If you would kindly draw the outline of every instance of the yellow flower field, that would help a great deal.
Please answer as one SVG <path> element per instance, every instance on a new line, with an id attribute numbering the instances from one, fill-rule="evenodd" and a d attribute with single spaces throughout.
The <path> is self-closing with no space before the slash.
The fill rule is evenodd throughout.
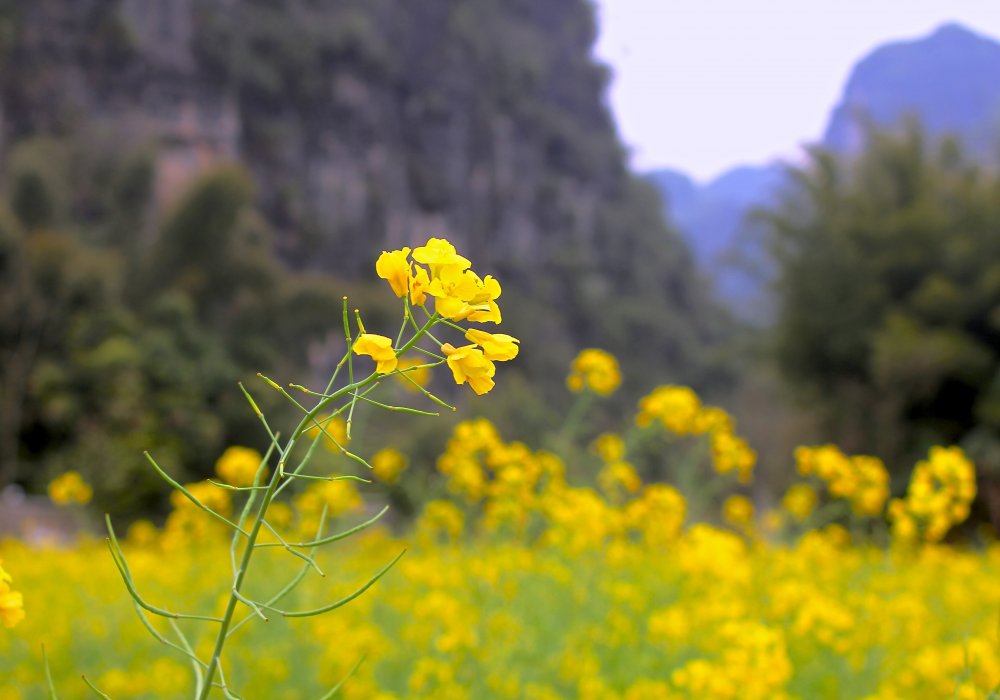
<path id="1" fill-rule="evenodd" d="M 349 593 L 405 548 L 407 552 L 394 569 L 360 597 L 332 613 L 313 618 L 253 620 L 234 634 L 223 669 L 229 686 L 247 689 L 247 698 L 317 698 L 364 659 L 340 693 L 343 698 L 581 698 L 635 700 L 670 698 L 855 698 L 904 700 L 995 697 L 1000 680 L 1000 544 L 967 549 L 915 541 L 898 533 L 885 548 L 837 524 L 808 527 L 816 490 L 793 486 L 783 511 L 753 520 L 750 500 L 725 502 L 732 525 L 684 524 L 686 503 L 681 493 L 663 484 L 643 484 L 624 467 L 624 444 L 606 434 L 594 446 L 605 465 L 596 488 L 570 485 L 560 458 L 502 439 L 490 423 L 480 420 L 460 424 L 437 464 L 451 497 L 429 503 L 417 524 L 402 535 L 372 530 L 316 556 L 327 578 L 310 573 L 281 606 L 311 608 Z M 10 540 L 0 545 L 0 558 L 24 598 L 25 620 L 0 634 L 2 698 L 47 698 L 41 644 L 45 645 L 60 698 L 94 697 L 80 678 L 81 673 L 112 698 L 181 697 L 192 684 L 185 657 L 153 639 L 136 616 L 103 540 L 83 539 L 72 549 L 34 548 Z M 219 614 L 229 592 L 218 589 L 230 557 L 224 528 L 181 500 L 162 531 L 141 523 L 131 529 L 124 551 L 142 596 L 157 605 Z M 340 503 L 338 528 L 367 519 L 358 490 L 348 482 L 320 482 L 294 498 L 295 510 L 274 513 L 288 539 L 314 526 L 316 509 Z M 827 447 L 799 453 L 800 472 L 817 471 L 851 503 L 870 509 L 874 497 L 856 497 L 880 477 L 857 479 L 859 491 L 848 489 L 850 461 Z M 296 574 L 279 547 L 263 550 L 247 591 L 261 599 Z M 957 456 L 937 454 L 917 468 L 917 491 L 925 496 L 927 475 L 940 463 L 953 475 Z M 210 651 L 212 623 L 184 622 L 203 654 Z M 858 474 L 871 477 L 873 464 L 862 459 Z M 914 500 L 893 509 L 922 512 Z M 170 638 L 170 627 L 155 622 L 160 633 Z"/>

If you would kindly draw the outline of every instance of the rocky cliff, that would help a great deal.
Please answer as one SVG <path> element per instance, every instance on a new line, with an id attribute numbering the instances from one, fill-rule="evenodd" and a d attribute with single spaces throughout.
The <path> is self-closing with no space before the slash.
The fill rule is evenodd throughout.
<path id="1" fill-rule="evenodd" d="M 238 160 L 253 174 L 260 209 L 273 229 L 281 256 L 293 264 L 349 276 L 367 275 L 375 251 L 443 235 L 474 253 L 479 266 L 507 281 L 511 302 L 525 310 L 516 330 L 540 339 L 559 363 L 579 344 L 598 344 L 633 355 L 638 368 L 674 375 L 704 364 L 701 349 L 718 331 L 718 319 L 693 271 L 687 247 L 664 223 L 654 189 L 630 175 L 604 96 L 609 71 L 591 57 L 596 30 L 593 8 L 584 0 L 422 0 L 418 4 L 368 0 L 270 2 L 263 0 L 40 0 L 36 3 L 0 3 L 0 22 L 7 27 L 1 95 L 5 144 L 36 133 L 82 134 L 101 128 L 125 145 L 144 143 L 156 146 L 156 203 L 165 207 L 195 173 L 223 161 Z"/>

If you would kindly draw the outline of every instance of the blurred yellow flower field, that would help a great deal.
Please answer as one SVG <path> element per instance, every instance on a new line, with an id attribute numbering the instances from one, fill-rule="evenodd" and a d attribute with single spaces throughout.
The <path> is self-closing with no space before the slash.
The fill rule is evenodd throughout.
<path id="1" fill-rule="evenodd" d="M 394 374 L 443 407 L 419 374 L 445 363 L 455 379 L 479 396 L 494 388 L 495 364 L 516 358 L 519 339 L 455 325 L 457 321 L 500 322 L 498 281 L 477 276 L 447 240 L 431 238 L 424 247 L 382 253 L 376 268 L 405 306 L 398 340 L 366 332 L 358 311 L 354 339 L 343 302 L 349 384 L 332 394 L 289 385 L 319 399 L 303 416 L 283 448 L 247 390 L 243 392 L 273 442 L 267 453 L 232 445 L 217 459 L 216 478 L 181 485 L 148 456 L 151 465 L 174 489 L 164 524 L 135 521 L 120 543 L 108 521 L 109 542 L 85 535 L 68 547 L 0 541 L 0 700 L 50 698 L 49 673 L 60 698 L 129 698 L 208 697 L 279 699 L 471 700 L 501 698 L 536 700 L 780 700 L 826 698 L 869 700 L 1000 699 L 1000 545 L 986 540 L 961 546 L 943 544 L 950 531 L 967 519 L 977 491 L 974 465 L 958 447 L 935 447 L 915 466 L 905 497 L 890 500 L 890 474 L 876 456 L 843 454 L 835 445 L 802 446 L 794 454 L 798 476 L 775 509 L 751 489 L 758 455 L 738 433 L 732 417 L 685 386 L 661 385 L 639 400 L 636 415 L 619 431 L 585 437 L 584 411 L 622 383 L 617 359 L 603 350 L 588 347 L 573 361 L 567 383 L 577 401 L 547 450 L 508 440 L 483 417 L 458 423 L 436 461 L 437 478 L 414 521 L 373 525 L 386 513 L 388 488 L 406 490 L 408 479 L 426 479 L 396 447 L 384 445 L 367 460 L 352 451 L 351 420 L 360 397 L 387 410 L 436 414 L 366 398 L 381 375 Z M 50 483 L 52 503 L 71 508 L 87 504 L 93 492 L 79 473 L 67 472 Z M 415 345 L 437 323 L 461 331 L 472 344 L 456 348 L 429 335 L 442 354 Z M 318 444 L 345 469 L 303 471 Z M 351 355 L 368 355 L 377 366 L 367 378 L 355 380 Z M 409 303 L 422 303 L 434 296 L 436 311 L 419 327 Z M 428 360 L 400 365 L 399 356 L 415 348 Z M 306 456 L 292 452 L 301 437 Z M 355 475 L 367 466 L 372 480 Z M 415 335 L 402 343 L 408 323 Z"/>
<path id="2" fill-rule="evenodd" d="M 920 539 L 895 531 L 886 546 L 876 546 L 860 531 L 813 520 L 819 489 L 800 483 L 785 498 L 784 510 L 756 519 L 752 502 L 739 494 L 726 500 L 715 523 L 689 523 L 685 497 L 667 484 L 643 484 L 628 463 L 623 439 L 605 434 L 593 446 L 603 463 L 594 487 L 573 483 L 559 457 L 504 440 L 490 423 L 479 419 L 459 424 L 438 463 L 448 497 L 428 503 L 421 518 L 401 535 L 375 530 L 316 557 L 327 578 L 310 573 L 286 605 L 308 608 L 350 592 L 406 547 L 402 561 L 364 595 L 329 615 L 296 620 L 275 616 L 240 629 L 232 639 L 224 672 L 228 683 L 252 690 L 252 698 L 316 698 L 364 659 L 341 693 L 343 698 L 589 698 L 610 700 L 828 698 L 899 700 L 995 697 L 1000 680 L 1000 544 L 984 543 L 973 549 L 934 544 L 936 530 Z M 0 545 L 0 557 L 23 595 L 27 618 L 0 636 L 0 673 L 4 698 L 46 698 L 41 644 L 45 645 L 61 698 L 91 697 L 80 673 L 113 698 L 176 697 L 189 687 L 191 670 L 183 657 L 152 639 L 135 615 L 103 541 L 85 538 L 71 548 L 33 548 L 11 540 Z M 219 615 L 227 593 L 214 588 L 229 556 L 224 527 L 180 501 L 162 530 L 134 525 L 125 546 L 133 576 L 149 600 Z M 322 481 L 302 491 L 280 521 L 286 538 L 313 528 L 318 509 L 335 507 L 342 528 L 370 517 L 353 484 Z M 830 486 L 827 498 L 868 514 L 875 499 L 862 496 L 876 468 L 825 449 L 799 453 L 801 472 L 816 471 Z M 915 483 L 924 484 L 932 472 L 954 477 L 939 484 L 937 501 L 957 516 L 953 500 L 967 495 L 959 453 L 937 451 L 916 469 Z M 260 599 L 294 575 L 278 547 L 263 553 L 247 589 Z M 185 622 L 200 651 L 212 641 L 211 624 Z M 913 502 L 912 486 L 906 512 L 934 514 Z M 717 422 L 730 434 L 730 421 Z"/>

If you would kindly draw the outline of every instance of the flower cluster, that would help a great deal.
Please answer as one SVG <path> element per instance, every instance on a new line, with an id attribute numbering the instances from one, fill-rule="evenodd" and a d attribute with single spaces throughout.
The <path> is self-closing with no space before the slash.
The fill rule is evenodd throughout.
<path id="1" fill-rule="evenodd" d="M 816 506 L 818 498 L 816 490 L 809 483 L 798 483 L 793 485 L 786 491 L 781 503 L 783 509 L 799 522 L 805 521 L 813 512 Z"/>
<path id="2" fill-rule="evenodd" d="M 589 348 L 581 351 L 572 362 L 571 369 L 566 381 L 567 387 L 574 392 L 580 392 L 586 389 L 598 395 L 605 396 L 609 395 L 617 389 L 621 382 L 621 375 L 617 359 L 609 353 L 603 350 L 595 348 Z"/>
<path id="3" fill-rule="evenodd" d="M 820 446 L 800 446 L 795 451 L 796 468 L 799 474 L 804 476 L 815 475 L 824 481 L 831 496 L 848 501 L 855 514 L 862 516 L 875 516 L 881 513 L 889 494 L 889 475 L 880 459 L 865 455 L 847 456 L 835 446 L 829 444 Z"/>
<path id="4" fill-rule="evenodd" d="M 609 541 L 641 540 L 652 546 L 665 546 L 677 538 L 683 526 L 686 510 L 686 500 L 674 487 L 664 484 L 644 484 L 632 466 L 624 460 L 624 444 L 619 436 L 607 433 L 596 440 L 592 446 L 605 463 L 596 479 L 601 490 L 568 485 L 564 475 L 565 467 L 560 459 L 551 453 L 533 451 L 521 442 L 504 442 L 494 426 L 484 418 L 458 424 L 437 464 L 439 472 L 445 477 L 447 490 L 468 508 L 471 517 L 459 519 L 483 532 L 534 533 L 542 543 L 578 551 L 599 547 Z M 435 505 L 422 520 L 440 514 L 441 506 Z M 429 525 L 418 528 L 424 531 L 434 531 L 435 527 Z"/>
<path id="5" fill-rule="evenodd" d="M 54 479 L 48 486 L 48 494 L 53 503 L 63 507 L 72 504 L 86 505 L 91 499 L 93 494 L 91 486 L 87 484 L 79 473 L 71 470 L 64 473 Z"/>
<path id="6" fill-rule="evenodd" d="M 251 636 L 237 637 L 230 658 L 259 697 L 319 696 L 346 675 L 361 656 L 368 657 L 340 691 L 344 700 L 457 698 L 741 700 L 840 697 L 856 700 L 938 700 L 942 698 L 988 698 L 1000 682 L 1000 661 L 995 616 L 983 612 L 1000 607 L 1000 549 L 995 543 L 981 548 L 929 547 L 898 557 L 875 547 L 846 544 L 830 531 L 816 531 L 776 547 L 699 523 L 674 534 L 667 550 L 642 538 L 574 539 L 571 529 L 542 547 L 535 541 L 469 534 L 463 505 L 441 500 L 427 505 L 420 526 L 435 529 L 435 537 L 404 535 L 408 551 L 397 572 L 333 615 L 258 627 Z M 151 643 L 114 592 L 116 571 L 99 563 L 104 544 L 87 538 L 68 549 L 36 548 L 10 540 L 0 543 L 0 553 L 19 586 L 44 604 L 45 615 L 31 613 L 11 631 L 0 626 L 0 675 L 4 700 L 26 700 L 46 685 L 39 641 L 44 640 L 57 687 L 80 687 L 78 658 L 88 658 L 88 677 L 113 698 L 182 697 L 191 669 L 170 649 Z M 175 552 L 167 568 L 157 541 L 126 542 L 133 574 L 160 598 L 174 590 L 172 602 L 189 605 L 215 599 L 213 569 L 228 558 L 229 537 L 212 537 Z M 401 542 L 384 530 L 318 559 L 328 577 L 307 576 L 299 595 L 312 596 L 335 587 L 349 590 L 369 577 L 372 565 L 397 552 Z M 259 576 L 284 581 L 291 573 L 282 558 L 264 557 Z M 578 516 L 598 507 L 582 497 L 573 501 Z M 115 653 L 98 653 L 115 631 Z M 661 511 L 649 508 L 647 519 L 656 522 Z"/>
<path id="7" fill-rule="evenodd" d="M 745 496 L 739 495 L 731 495 L 723 502 L 722 513 L 723 520 L 728 524 L 741 531 L 749 532 L 753 528 L 754 512 L 754 506 L 752 501 Z"/>
<path id="8" fill-rule="evenodd" d="M 240 446 L 229 446 L 215 463 L 215 470 L 219 477 L 227 484 L 239 487 L 253 484 L 258 470 L 262 467 L 263 457 L 259 452 L 252 448 Z M 265 465 L 261 477 L 262 481 L 267 475 L 267 469 Z"/>
<path id="9" fill-rule="evenodd" d="M 895 499 L 890 503 L 889 512 L 894 534 L 900 539 L 909 541 L 921 536 L 924 540 L 932 542 L 940 541 L 952 526 L 968 518 L 970 505 L 976 494 L 976 480 L 974 467 L 959 447 L 931 447 L 928 460 L 919 462 L 914 469 L 905 499 Z"/>
<path id="10" fill-rule="evenodd" d="M 383 252 L 375 263 L 378 276 L 386 280 L 396 295 L 407 300 L 409 306 L 426 308 L 429 297 L 433 299 L 434 315 L 430 317 L 432 321 L 439 317 L 455 328 L 465 331 L 465 338 L 470 344 L 459 347 L 443 342 L 440 348 L 457 384 L 468 384 L 478 396 L 486 393 L 494 387 L 495 362 L 511 360 L 517 356 L 519 340 L 507 334 L 495 334 L 477 329 L 462 329 L 454 324 L 462 321 L 501 323 L 501 312 L 496 300 L 502 294 L 499 282 L 491 276 L 481 277 L 470 269 L 471 261 L 457 253 L 455 247 L 445 239 L 430 238 L 424 246 Z M 363 328 L 353 345 L 354 353 L 373 357 L 377 373 L 388 374 L 397 369 L 400 351 L 389 337 L 364 332 Z M 420 366 L 408 364 L 407 370 Z"/>
<path id="11" fill-rule="evenodd" d="M 687 386 L 665 385 L 656 388 L 640 400 L 635 422 L 640 427 L 646 427 L 657 421 L 666 432 L 681 436 L 708 435 L 710 442 L 714 468 L 720 474 L 735 473 L 740 483 L 750 483 L 756 461 L 756 453 L 744 439 L 735 434 L 733 420 L 725 411 L 718 407 L 703 405 L 695 392 Z"/>
<path id="12" fill-rule="evenodd" d="M 712 635 L 713 639 L 706 645 L 710 652 L 709 658 L 694 659 L 672 672 L 671 680 L 683 694 L 674 697 L 711 698 L 731 698 L 769 700 L 778 697 L 785 697 L 782 691 L 792 675 L 792 666 L 786 646 L 785 636 L 781 631 L 750 620 L 724 622 Z"/>
<path id="13" fill-rule="evenodd" d="M 25 613 L 23 607 L 23 596 L 21 592 L 12 590 L 12 578 L 4 569 L 0 561 L 0 620 L 6 628 L 11 628 L 24 619 Z"/>
<path id="14" fill-rule="evenodd" d="M 408 468 L 408 460 L 406 456 L 397 449 L 391 447 L 387 447 L 380 450 L 372 457 L 371 462 L 374 475 L 381 481 L 385 483 L 392 484 L 397 482 L 400 476 Z"/>
<path id="15" fill-rule="evenodd" d="M 603 464 L 597 478 L 597 482 L 604 494 L 614 502 L 619 502 L 625 498 L 638 492 L 642 485 L 641 480 L 632 464 L 625 459 L 626 446 L 621 436 L 614 433 L 604 433 L 594 440 L 591 446 L 591 450 L 598 455 Z"/>

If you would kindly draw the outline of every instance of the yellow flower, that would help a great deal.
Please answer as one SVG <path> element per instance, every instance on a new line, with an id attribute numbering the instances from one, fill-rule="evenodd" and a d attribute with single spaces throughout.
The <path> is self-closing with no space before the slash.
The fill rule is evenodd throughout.
<path id="1" fill-rule="evenodd" d="M 397 297 L 405 297 L 408 291 L 411 265 L 407 259 L 410 252 L 408 246 L 403 249 L 389 252 L 383 251 L 376 263 L 376 271 L 379 277 L 387 280 Z"/>
<path id="2" fill-rule="evenodd" d="M 815 490 L 811 485 L 804 483 L 799 483 L 790 487 L 782 499 L 782 504 L 783 508 L 800 522 L 805 520 L 814 510 L 817 500 L 817 494 Z"/>
<path id="3" fill-rule="evenodd" d="M 294 498 L 295 509 L 301 514 L 319 515 L 325 506 L 329 517 L 335 518 L 354 511 L 360 510 L 364 505 L 363 500 L 355 485 L 351 482 L 343 479 L 337 479 L 329 481 L 319 481 Z M 315 526 L 310 523 L 306 530 L 315 530 Z"/>
<path id="4" fill-rule="evenodd" d="M 417 529 L 425 535 L 433 537 L 440 534 L 452 539 L 456 539 L 461 536 L 465 526 L 465 518 L 461 510 L 451 502 L 442 500 L 434 500 L 427 503 L 422 514 L 417 523 Z"/>
<path id="5" fill-rule="evenodd" d="M 51 500 L 57 505 L 64 506 L 74 503 L 83 505 L 89 502 L 92 496 L 92 488 L 86 483 L 77 471 L 67 471 L 52 481 L 47 488 Z"/>
<path id="6" fill-rule="evenodd" d="M 642 482 L 632 465 L 624 461 L 608 462 L 600 471 L 597 478 L 602 490 L 611 497 L 617 500 L 620 490 L 632 494 L 638 492 L 642 486 Z"/>
<path id="7" fill-rule="evenodd" d="M 426 269 L 417 264 L 409 281 L 410 287 L 410 299 L 412 304 L 416 306 L 422 306 L 425 304 L 427 291 L 430 285 L 430 280 Z"/>
<path id="8" fill-rule="evenodd" d="M 703 407 L 697 394 L 690 387 L 671 385 L 664 385 L 656 388 L 639 402 L 639 411 L 636 417 L 636 424 L 643 428 L 649 425 L 657 418 L 665 429 L 679 435 L 687 435 L 700 433 L 711 427 L 713 431 L 731 427 L 731 420 L 721 420 L 718 413 L 708 413 Z"/>
<path id="9" fill-rule="evenodd" d="M 23 596 L 21 592 L 9 590 L 5 585 L 0 585 L 0 619 L 6 628 L 12 628 L 26 617 L 23 608 Z"/>
<path id="10" fill-rule="evenodd" d="M 490 299 L 484 304 L 485 308 L 480 308 L 470 313 L 467 320 L 480 323 L 490 322 L 496 324 L 501 323 L 502 317 L 499 307 L 494 300 Z"/>
<path id="11" fill-rule="evenodd" d="M 447 362 L 457 384 L 461 385 L 467 382 L 477 395 L 485 394 L 492 389 L 495 383 L 492 378 L 495 373 L 495 364 L 484 356 L 483 351 L 473 345 L 457 348 L 447 343 L 440 347 L 447 357 Z"/>
<path id="12" fill-rule="evenodd" d="M 620 435 L 612 433 L 603 433 L 592 443 L 591 447 L 601 458 L 604 462 L 609 463 L 619 461 L 623 459 L 626 451 L 624 442 Z"/>
<path id="13" fill-rule="evenodd" d="M 345 420 L 339 416 L 325 416 L 316 418 L 317 425 L 311 427 L 304 433 L 311 439 L 316 439 L 323 435 L 322 445 L 331 451 L 337 453 L 341 453 L 341 447 L 351 439 L 347 436 Z"/>
<path id="14" fill-rule="evenodd" d="M 253 484 L 256 473 L 262 462 L 262 455 L 256 450 L 252 448 L 239 446 L 229 446 L 215 464 L 215 471 L 224 482 L 233 486 L 247 486 Z M 266 467 L 262 478 L 267 474 Z"/>
<path id="15" fill-rule="evenodd" d="M 711 434 L 711 445 L 713 465 L 717 473 L 724 474 L 735 471 L 739 482 L 745 484 L 751 481 L 754 466 L 756 462 L 756 452 L 747 444 L 745 440 L 731 433 L 724 431 L 717 431 Z"/>
<path id="16" fill-rule="evenodd" d="M 408 461 L 405 455 L 393 448 L 389 447 L 377 452 L 372 458 L 371 463 L 375 476 L 384 482 L 392 484 L 398 480 L 399 476 L 408 467 Z"/>
<path id="17" fill-rule="evenodd" d="M 414 249 L 412 256 L 415 261 L 429 265 L 433 276 L 437 277 L 441 270 L 448 268 L 466 269 L 472 264 L 469 260 L 457 254 L 455 247 L 445 239 L 430 238 L 424 246 Z"/>
<path id="18" fill-rule="evenodd" d="M 747 529 L 752 526 L 754 514 L 754 507 L 752 502 L 744 496 L 738 495 L 734 495 L 727 498 L 724 503 L 722 512 L 724 520 L 729 524 L 741 529 Z"/>
<path id="19" fill-rule="evenodd" d="M 354 354 L 370 356 L 377 364 L 376 369 L 378 373 L 386 374 L 391 372 L 397 367 L 397 359 L 393 345 L 393 341 L 388 337 L 363 332 L 354 343 L 353 348 Z"/>
<path id="20" fill-rule="evenodd" d="M 614 356 L 602 350 L 594 348 L 589 348 L 581 351 L 573 361 L 571 367 L 571 372 L 567 379 L 567 385 L 573 392 L 579 392 L 586 388 L 600 395 L 609 395 L 621 384 L 621 378 L 618 363 Z"/>
<path id="21" fill-rule="evenodd" d="M 23 608 L 23 597 L 21 592 L 11 590 L 12 579 L 9 573 L 4 570 L 0 561 L 0 619 L 6 628 L 11 628 L 24 619 L 25 615 Z"/>
<path id="22" fill-rule="evenodd" d="M 472 342 L 480 346 L 486 359 L 493 361 L 505 361 L 513 359 L 517 356 L 519 349 L 517 344 L 519 340 L 507 334 L 493 334 L 475 329 L 471 329 L 466 332 L 465 337 Z"/>
<path id="23" fill-rule="evenodd" d="M 499 308 L 494 301 L 501 295 L 501 288 L 498 282 L 489 275 L 483 280 L 471 270 L 463 270 L 452 265 L 441 270 L 432 281 L 427 292 L 436 298 L 435 309 L 440 315 L 455 321 L 467 320 L 499 323 L 501 319 Z"/>
<path id="24" fill-rule="evenodd" d="M 206 507 L 222 515 L 230 515 L 232 508 L 231 499 L 229 491 L 206 481 L 185 484 L 187 491 Z M 182 492 L 174 490 L 170 496 L 170 501 L 175 510 L 191 510 L 197 508 Z"/>

